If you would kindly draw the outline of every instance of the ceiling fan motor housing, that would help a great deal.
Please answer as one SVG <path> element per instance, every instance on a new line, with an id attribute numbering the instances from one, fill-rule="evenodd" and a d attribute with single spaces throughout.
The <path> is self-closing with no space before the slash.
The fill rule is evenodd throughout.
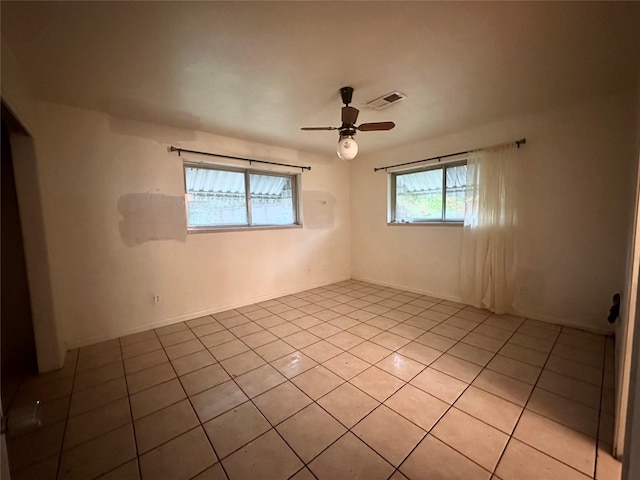
<path id="1" fill-rule="evenodd" d="M 342 101 L 345 105 L 349 105 L 352 101 L 353 91 L 354 91 L 353 87 L 345 86 L 347 87 L 342 87 L 340 90 Z"/>

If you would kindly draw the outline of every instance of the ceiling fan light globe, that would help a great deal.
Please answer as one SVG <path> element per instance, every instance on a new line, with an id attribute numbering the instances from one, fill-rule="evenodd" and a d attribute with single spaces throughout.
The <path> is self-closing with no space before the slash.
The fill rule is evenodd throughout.
<path id="1" fill-rule="evenodd" d="M 350 160 L 356 157 L 358 151 L 358 147 L 357 143 L 352 136 L 342 136 L 339 140 L 337 150 L 337 154 L 340 159 L 345 160 Z"/>

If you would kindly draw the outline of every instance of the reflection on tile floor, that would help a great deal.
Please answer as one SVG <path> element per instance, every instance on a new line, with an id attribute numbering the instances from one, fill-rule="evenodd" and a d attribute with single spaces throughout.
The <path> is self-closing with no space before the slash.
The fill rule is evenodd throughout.
<path id="1" fill-rule="evenodd" d="M 10 437 L 8 444 L 13 479 L 258 479 L 502 479 L 620 479 L 620 464 L 610 456 L 613 422 L 613 342 L 611 338 L 512 316 L 500 316 L 456 303 L 356 281 L 347 281 L 70 351 L 64 369 L 24 381 L 11 407 L 41 399 L 41 429 Z"/>

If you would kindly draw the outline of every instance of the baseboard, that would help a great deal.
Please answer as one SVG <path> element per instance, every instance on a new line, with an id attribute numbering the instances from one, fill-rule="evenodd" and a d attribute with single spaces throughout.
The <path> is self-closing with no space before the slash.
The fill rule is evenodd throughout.
<path id="1" fill-rule="evenodd" d="M 430 296 L 459 303 L 463 303 L 459 297 L 449 295 L 438 292 L 423 290 L 414 289 L 414 288 L 399 284 L 385 282 L 381 282 L 377 280 L 369 279 L 365 277 L 356 277 L 352 276 L 351 279 L 364 282 L 370 283 L 376 285 L 393 288 L 406 291 L 417 294 Z"/>
<path id="2" fill-rule="evenodd" d="M 256 297 L 239 302 L 221 305 L 208 309 L 196 312 L 192 312 L 167 318 L 162 320 L 122 330 L 119 330 L 106 336 L 98 336 L 81 339 L 67 343 L 67 350 L 78 348 L 149 330 L 162 327 L 225 311 L 293 294 L 308 290 L 352 279 L 350 276 L 343 276 L 333 280 L 311 283 L 303 286 L 281 291 L 275 294 L 269 294 Z"/>

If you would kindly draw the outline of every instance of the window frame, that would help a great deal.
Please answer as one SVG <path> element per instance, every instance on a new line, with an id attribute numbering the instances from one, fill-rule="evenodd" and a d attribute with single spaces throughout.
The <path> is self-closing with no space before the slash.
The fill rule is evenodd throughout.
<path id="1" fill-rule="evenodd" d="M 446 183 L 446 170 L 449 168 L 467 165 L 467 158 L 446 162 L 393 172 L 389 172 L 389 183 L 388 187 L 389 195 L 387 221 L 387 225 L 392 226 L 423 226 L 427 225 L 448 226 L 462 226 L 465 220 L 446 220 L 446 196 L 447 192 Z M 395 217 L 396 213 L 397 192 L 396 191 L 397 182 L 396 179 L 399 176 L 427 171 L 437 170 L 442 169 L 442 215 L 441 219 L 435 220 L 419 220 L 407 222 L 397 221 Z"/>
<path id="2" fill-rule="evenodd" d="M 183 161 L 183 181 L 185 200 L 185 207 L 187 234 L 202 233 L 259 230 L 281 229 L 302 228 L 301 197 L 301 173 L 281 172 L 216 164 L 201 162 L 197 162 Z M 189 226 L 189 203 L 187 186 L 186 171 L 187 168 L 193 168 L 231 172 L 242 173 L 244 177 L 247 224 L 237 225 L 230 224 L 226 225 Z M 291 180 L 292 200 L 294 223 L 283 225 L 276 224 L 258 225 L 253 225 L 250 183 L 250 174 L 287 178 Z"/>

